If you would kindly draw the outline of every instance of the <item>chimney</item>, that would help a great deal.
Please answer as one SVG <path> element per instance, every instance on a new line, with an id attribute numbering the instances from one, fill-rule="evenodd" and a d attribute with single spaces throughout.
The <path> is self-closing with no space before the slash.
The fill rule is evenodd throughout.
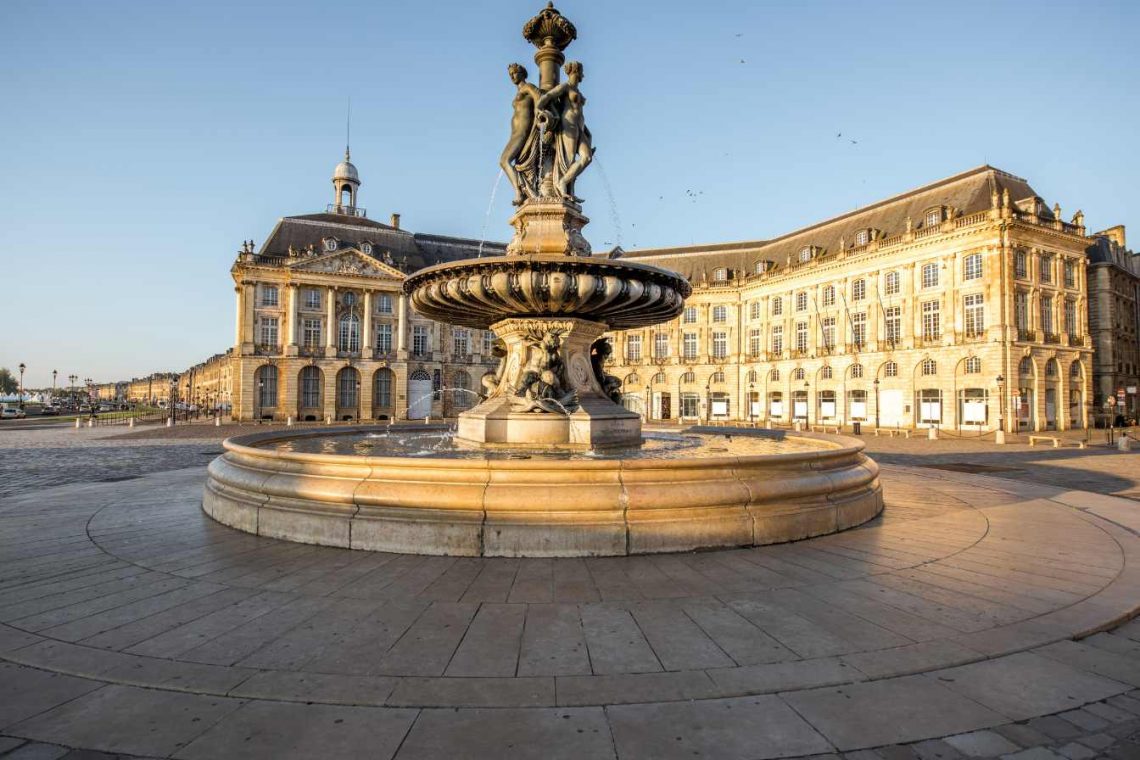
<path id="1" fill-rule="evenodd" d="M 392 213 L 390 220 L 390 226 L 397 230 L 400 229 L 400 213 Z"/>

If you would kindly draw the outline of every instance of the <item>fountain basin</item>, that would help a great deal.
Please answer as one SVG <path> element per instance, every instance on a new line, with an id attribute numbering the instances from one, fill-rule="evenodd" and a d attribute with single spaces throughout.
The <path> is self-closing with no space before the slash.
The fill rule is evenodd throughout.
<path id="1" fill-rule="evenodd" d="M 786 453 L 736 453 L 747 448 L 712 436 L 695 448 L 658 455 L 636 451 L 570 455 L 469 452 L 462 455 L 376 456 L 279 450 L 278 445 L 320 436 L 367 436 L 374 428 L 325 428 L 304 433 L 270 432 L 232 438 L 224 442 L 225 453 L 210 464 L 202 509 L 220 523 L 254 534 L 300 542 L 357 549 L 429 555 L 531 557 L 610 556 L 770 544 L 823 535 L 859 525 L 882 511 L 882 496 L 876 463 L 864 455 L 862 442 L 852 438 L 806 434 L 789 435 Z"/>

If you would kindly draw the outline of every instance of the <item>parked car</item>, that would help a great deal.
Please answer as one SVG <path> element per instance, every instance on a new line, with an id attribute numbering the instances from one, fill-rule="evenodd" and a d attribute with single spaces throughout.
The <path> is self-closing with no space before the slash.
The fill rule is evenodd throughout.
<path id="1" fill-rule="evenodd" d="M 0 411 L 0 419 L 21 419 L 26 417 L 26 413 L 17 407 L 10 407 L 4 406 Z"/>
<path id="2" fill-rule="evenodd" d="M 40 412 L 41 416 L 58 416 L 61 412 L 60 408 L 56 406 L 49 405 L 42 408 Z"/>

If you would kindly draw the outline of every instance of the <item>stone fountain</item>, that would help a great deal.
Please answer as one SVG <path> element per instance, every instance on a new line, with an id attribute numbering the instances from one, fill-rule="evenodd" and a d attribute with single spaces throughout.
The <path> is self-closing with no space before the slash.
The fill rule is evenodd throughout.
<path id="1" fill-rule="evenodd" d="M 680 433 L 642 432 L 640 416 L 621 407 L 621 380 L 604 372 L 610 348 L 606 331 L 648 326 L 676 318 L 691 290 L 685 279 L 660 268 L 593 256 L 582 230 L 588 222 L 574 184 L 593 159 L 592 136 L 584 121 L 583 67 L 563 54 L 578 32 L 551 4 L 523 26 L 523 35 L 536 49 L 539 85 L 530 84 L 525 67 L 513 63 L 507 70 L 515 87 L 510 138 L 499 163 L 515 191 L 514 235 L 505 255 L 454 262 L 420 270 L 403 285 L 418 313 L 452 324 L 495 331 L 498 367 L 481 378 L 485 400 L 459 416 L 455 432 L 363 427 L 263 433 L 226 440 L 226 453 L 211 462 L 202 509 L 221 523 L 258 535 L 348 548 L 425 554 L 538 557 L 635 554 L 776 543 L 838 531 L 863 523 L 883 509 L 877 467 L 856 439 L 808 434 L 695 431 Z"/>
<path id="2" fill-rule="evenodd" d="M 576 27 L 550 4 L 523 27 L 523 36 L 536 47 L 539 85 L 531 84 L 524 66 L 512 63 L 507 70 L 516 87 L 509 141 L 501 157 L 502 170 L 514 188 L 517 211 L 509 221 L 515 232 L 504 256 L 437 265 L 412 275 L 403 285 L 416 311 L 439 321 L 493 331 L 498 338 L 499 367 L 482 378 L 487 400 L 458 417 L 458 438 L 471 443 L 588 448 L 637 445 L 641 436 L 640 416 L 621 407 L 621 380 L 603 372 L 611 348 L 603 333 L 611 329 L 644 327 L 676 318 L 692 288 L 675 273 L 651 266 L 594 258 L 582 230 L 588 221 L 575 191 L 575 181 L 593 160 L 592 136 L 584 120 L 583 65 L 575 60 L 566 64 L 564 51 L 577 36 Z M 562 64 L 568 79 L 559 81 Z"/>

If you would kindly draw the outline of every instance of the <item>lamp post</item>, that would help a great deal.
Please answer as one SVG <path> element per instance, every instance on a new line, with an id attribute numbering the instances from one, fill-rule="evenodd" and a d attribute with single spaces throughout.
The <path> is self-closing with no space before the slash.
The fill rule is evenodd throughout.
<path id="1" fill-rule="evenodd" d="M 999 414 L 999 422 L 998 429 L 995 435 L 995 444 L 1005 444 L 1004 415 L 1004 376 L 999 374 L 996 379 L 998 390 Z"/>
<path id="2" fill-rule="evenodd" d="M 93 417 L 96 416 L 96 406 L 94 402 L 92 390 L 93 390 L 93 382 L 92 378 L 88 377 L 84 379 L 84 380 L 88 395 L 89 414 Z"/>
<path id="3" fill-rule="evenodd" d="M 711 406 L 711 386 L 707 383 L 705 388 L 706 394 L 706 423 L 711 424 L 711 415 L 712 411 Z"/>
<path id="4" fill-rule="evenodd" d="M 811 406 L 810 395 L 810 383 L 806 379 L 804 383 L 805 401 L 805 426 L 810 427 L 810 410 Z"/>
<path id="5" fill-rule="evenodd" d="M 748 397 L 749 420 L 750 426 L 754 425 L 754 404 L 753 399 L 755 383 L 750 381 L 748 387 L 749 392 Z"/>
<path id="6" fill-rule="evenodd" d="M 20 375 L 19 386 L 19 408 L 24 410 L 24 382 L 23 380 L 26 367 L 25 363 L 21 362 L 18 367 Z"/>
<path id="7" fill-rule="evenodd" d="M 873 385 L 875 397 L 875 414 L 876 430 L 880 425 L 879 395 L 880 379 L 876 377 L 873 382 Z"/>
<path id="8" fill-rule="evenodd" d="M 71 402 L 74 407 L 76 412 L 78 412 L 78 404 L 76 394 L 75 386 L 78 379 L 78 375 L 72 374 L 69 377 L 70 386 L 69 387 L 69 391 L 71 398 Z"/>
<path id="9" fill-rule="evenodd" d="M 57 377 L 58 371 L 53 368 L 52 375 L 53 380 L 52 391 L 52 400 L 53 406 L 55 403 L 55 397 Z"/>
<path id="10" fill-rule="evenodd" d="M 646 393 L 645 412 L 645 418 L 646 422 L 650 421 L 651 399 L 651 384 L 647 384 L 645 389 Z"/>

